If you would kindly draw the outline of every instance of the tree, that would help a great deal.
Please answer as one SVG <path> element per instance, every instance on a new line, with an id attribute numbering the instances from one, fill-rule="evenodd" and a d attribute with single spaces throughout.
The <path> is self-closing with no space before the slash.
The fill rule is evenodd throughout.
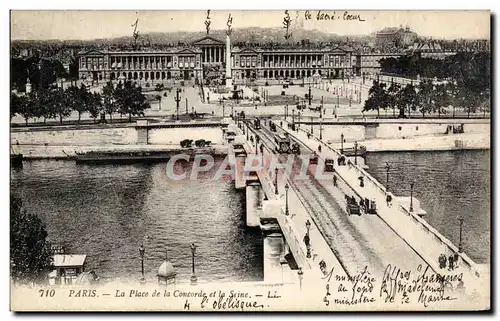
<path id="1" fill-rule="evenodd" d="M 424 118 L 426 113 L 430 113 L 434 111 L 434 99 L 435 101 L 434 92 L 434 85 L 431 79 L 419 82 L 421 83 L 418 86 L 418 96 L 417 94 L 418 99 L 417 103 Z"/>
<path id="2" fill-rule="evenodd" d="M 400 116 L 405 116 L 405 111 L 407 107 L 408 110 L 408 117 L 410 117 L 411 111 L 415 111 L 420 104 L 419 99 L 416 93 L 415 88 L 412 84 L 407 84 L 403 89 L 399 91 L 398 97 L 397 99 L 399 103 L 400 109 Z"/>
<path id="3" fill-rule="evenodd" d="M 110 115 L 110 122 L 112 122 L 112 116 L 118 109 L 118 107 L 115 100 L 115 89 L 111 81 L 107 81 L 106 87 L 105 85 L 102 90 L 102 95 L 104 111 Z M 122 85 L 121 84 L 120 82 L 117 86 L 117 88 Z"/>
<path id="4" fill-rule="evenodd" d="M 78 119 L 77 123 L 79 124 L 81 119 L 81 114 L 86 111 L 87 95 L 86 87 L 82 84 L 80 88 L 76 86 L 71 86 L 66 88 L 64 92 L 65 103 L 67 108 L 74 110 L 78 112 Z"/>
<path id="5" fill-rule="evenodd" d="M 36 215 L 28 214 L 23 207 L 20 199 L 11 195 L 10 206 L 10 260 L 11 276 L 14 282 L 23 284 L 34 283 L 38 283 L 44 281 L 50 271 L 54 269 L 52 256 L 50 252 L 50 244 L 46 239 L 48 235 L 42 222 Z"/>
<path id="6" fill-rule="evenodd" d="M 10 121 L 12 121 L 12 119 L 15 115 L 19 113 L 21 105 L 21 104 L 26 103 L 26 101 L 25 97 L 21 97 L 11 92 L 10 99 Z"/>
<path id="7" fill-rule="evenodd" d="M 386 109 L 388 105 L 388 97 L 387 93 L 385 89 L 386 85 L 385 83 L 381 83 L 377 81 L 373 81 L 373 85 L 370 89 L 368 98 L 365 102 L 363 111 L 376 110 L 379 118 L 380 116 L 380 108 Z"/>
<path id="8" fill-rule="evenodd" d="M 387 107 L 393 109 L 393 117 L 396 117 L 395 112 L 397 105 L 398 107 L 399 101 L 398 103 L 399 91 L 401 90 L 401 86 L 399 84 L 392 82 L 390 86 L 387 91 L 388 98 L 388 102 Z"/>
<path id="9" fill-rule="evenodd" d="M 50 91 L 50 100 L 54 108 L 55 113 L 59 116 L 60 124 L 63 125 L 63 118 L 70 116 L 72 110 L 71 106 L 75 104 L 74 99 L 69 93 L 64 91 L 63 89 L 58 88 Z"/>
<path id="10" fill-rule="evenodd" d="M 129 122 L 133 121 L 132 120 L 132 115 L 139 115 L 143 114 L 144 110 L 150 107 L 148 100 L 142 92 L 141 87 L 137 87 L 133 86 L 131 82 L 127 81 L 123 86 L 117 86 L 115 93 L 115 98 L 120 112 L 129 115 Z"/>
<path id="11" fill-rule="evenodd" d="M 88 101 L 86 105 L 87 109 L 94 121 L 95 123 L 102 110 L 103 110 L 102 101 L 101 95 L 98 93 L 89 93 Z"/>
<path id="12" fill-rule="evenodd" d="M 68 93 L 69 94 L 75 97 L 72 100 L 72 106 L 71 104 L 72 109 L 78 112 L 78 125 L 80 122 L 81 116 L 84 112 L 88 111 L 88 105 L 90 101 L 90 93 L 85 85 L 82 83 L 80 87 L 72 86 L 67 89 Z"/>
<path id="13" fill-rule="evenodd" d="M 29 118 L 36 117 L 37 112 L 38 108 L 38 100 L 36 95 L 37 94 L 33 92 L 25 96 L 19 96 L 17 102 L 16 101 L 17 107 L 17 113 L 22 116 L 25 120 L 25 123 L 27 127 Z"/>
<path id="14" fill-rule="evenodd" d="M 57 115 L 57 111 L 55 106 L 53 103 L 52 99 L 53 95 L 52 96 L 51 90 L 42 88 L 40 88 L 36 93 L 36 98 L 38 99 L 38 103 L 37 108 L 39 111 L 39 115 L 44 118 L 43 119 L 45 125 L 47 119 L 51 119 L 56 117 Z"/>

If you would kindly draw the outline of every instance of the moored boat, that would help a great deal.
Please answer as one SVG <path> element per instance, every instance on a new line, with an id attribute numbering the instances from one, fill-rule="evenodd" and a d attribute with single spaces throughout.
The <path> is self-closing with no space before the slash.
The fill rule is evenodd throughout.
<path id="1" fill-rule="evenodd" d="M 172 156 L 174 152 L 172 151 L 90 151 L 88 152 L 75 152 L 75 159 L 77 163 L 125 163 L 148 162 L 159 162 L 168 161 Z"/>
<path id="2" fill-rule="evenodd" d="M 23 166 L 23 154 L 10 154 L 10 163 L 11 167 L 16 167 L 18 168 Z"/>

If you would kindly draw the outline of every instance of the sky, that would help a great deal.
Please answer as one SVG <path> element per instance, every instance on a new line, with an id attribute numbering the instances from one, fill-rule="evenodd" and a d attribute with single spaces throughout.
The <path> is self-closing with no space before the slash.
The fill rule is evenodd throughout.
<path id="1" fill-rule="evenodd" d="M 20 11 L 11 11 L 11 40 L 46 40 L 51 39 L 70 40 L 83 40 L 127 36 L 131 36 L 133 29 L 132 24 L 139 18 L 138 30 L 142 34 L 153 32 L 194 31 L 205 31 L 204 23 L 207 11 L 182 11 L 178 10 L 164 11 L 62 11 Z M 315 29 L 325 32 L 341 35 L 366 35 L 388 27 L 408 26 L 420 36 L 449 39 L 468 38 L 490 39 L 490 11 L 349 11 L 348 14 L 359 20 L 344 20 L 345 10 L 321 10 L 321 13 L 335 16 L 336 20 L 317 20 L 320 10 L 310 10 L 310 19 L 306 19 L 306 11 L 289 10 L 292 20 L 298 19 L 303 22 L 304 29 Z M 285 10 L 275 11 L 210 10 L 211 29 L 225 29 L 229 12 L 233 16 L 233 29 L 247 27 L 281 27 Z"/>

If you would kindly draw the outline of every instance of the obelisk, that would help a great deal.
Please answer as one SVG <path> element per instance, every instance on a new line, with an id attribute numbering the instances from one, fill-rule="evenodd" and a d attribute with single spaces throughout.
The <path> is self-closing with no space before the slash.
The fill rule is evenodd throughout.
<path id="1" fill-rule="evenodd" d="M 230 13 L 228 19 L 227 24 L 228 28 L 226 32 L 226 87 L 228 88 L 232 88 L 232 81 L 231 62 L 231 44 L 230 37 L 232 30 L 231 31 L 232 19 L 231 15 Z"/>

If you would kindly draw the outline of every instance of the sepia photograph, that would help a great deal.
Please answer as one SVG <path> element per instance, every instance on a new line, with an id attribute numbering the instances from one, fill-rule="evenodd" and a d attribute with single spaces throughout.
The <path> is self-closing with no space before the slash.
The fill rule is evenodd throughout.
<path id="1" fill-rule="evenodd" d="M 412 311 L 487 311 L 491 309 L 491 89 L 491 11 L 359 11 L 340 9 L 316 10 L 10 10 L 10 76 L 10 192 L 10 311 L 269 312 Z"/>

